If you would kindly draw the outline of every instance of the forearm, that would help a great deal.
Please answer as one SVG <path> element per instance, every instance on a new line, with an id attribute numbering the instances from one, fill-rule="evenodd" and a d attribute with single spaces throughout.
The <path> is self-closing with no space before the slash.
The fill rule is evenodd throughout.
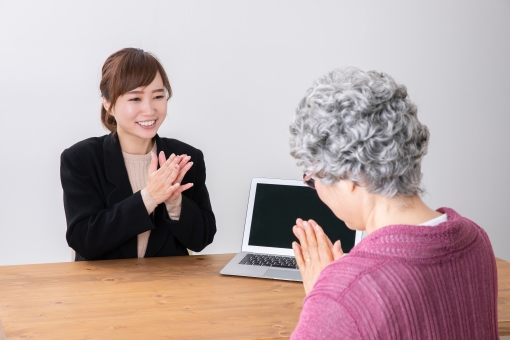
<path id="1" fill-rule="evenodd" d="M 307 297 L 303 305 L 298 324 L 291 337 L 291 340 L 295 340 L 334 339 L 338 338 L 340 333 L 342 339 L 350 339 L 354 340 L 362 338 L 357 327 L 356 321 L 348 311 L 336 301 L 330 297 L 319 294 Z"/>
<path id="2" fill-rule="evenodd" d="M 138 192 L 109 208 L 99 209 L 91 207 L 84 207 L 80 210 L 72 209 L 68 201 L 65 207 L 68 224 L 68 228 L 66 236 L 69 246 L 87 259 L 92 259 L 99 258 L 106 253 L 118 247 L 131 238 L 154 227 L 143 201 L 140 192 Z"/>
<path id="3" fill-rule="evenodd" d="M 148 214 L 150 214 L 156 209 L 157 205 L 157 204 L 152 197 L 148 191 L 147 188 L 145 188 L 140 191 L 143 202 Z"/>
<path id="4" fill-rule="evenodd" d="M 176 238 L 187 248 L 197 252 L 202 250 L 213 241 L 216 230 L 215 218 L 211 209 L 200 207 L 191 199 L 189 197 L 183 196 L 182 201 L 180 217 L 178 221 L 173 220 L 166 213 L 163 217 L 166 223 Z"/>
<path id="5" fill-rule="evenodd" d="M 182 205 L 182 195 L 179 195 L 177 199 L 169 203 L 165 203 L 168 215 L 169 215 L 170 219 L 174 221 L 178 221 L 180 218 L 181 211 Z"/>

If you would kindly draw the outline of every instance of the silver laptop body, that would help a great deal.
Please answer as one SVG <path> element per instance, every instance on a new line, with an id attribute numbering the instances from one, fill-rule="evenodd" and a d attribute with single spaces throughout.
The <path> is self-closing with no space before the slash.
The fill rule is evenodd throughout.
<path id="1" fill-rule="evenodd" d="M 319 198 L 316 192 L 300 180 L 253 178 L 251 184 L 241 250 L 220 272 L 220 274 L 297 281 L 303 281 L 295 263 L 292 247 L 292 242 L 297 240 L 293 234 L 292 229 L 297 218 L 305 220 L 313 219 L 322 227 L 332 242 L 340 239 L 344 252 L 349 252 L 361 239 L 362 231 L 354 231 L 347 228 Z"/>

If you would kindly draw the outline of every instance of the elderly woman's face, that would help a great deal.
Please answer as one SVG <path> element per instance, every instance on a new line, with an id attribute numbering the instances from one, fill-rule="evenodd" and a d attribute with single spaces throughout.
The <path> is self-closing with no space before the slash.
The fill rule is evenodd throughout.
<path id="1" fill-rule="evenodd" d="M 315 182 L 315 187 L 320 198 L 333 212 L 337 217 L 346 223 L 347 227 L 353 230 L 364 230 L 364 224 L 361 211 L 362 203 L 360 192 L 363 189 L 354 185 L 354 183 L 348 180 L 341 180 L 331 185 L 324 185 L 318 178 Z"/>

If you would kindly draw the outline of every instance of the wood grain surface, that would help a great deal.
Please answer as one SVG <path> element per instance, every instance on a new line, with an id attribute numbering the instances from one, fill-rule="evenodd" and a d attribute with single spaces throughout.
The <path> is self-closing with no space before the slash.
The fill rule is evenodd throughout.
<path id="1" fill-rule="evenodd" d="M 304 293 L 302 283 L 260 279 L 224 276 L 218 273 L 234 254 L 173 257 L 29 265 L 0 267 L 0 316 L 8 339 L 28 338 L 43 339 L 288 339 L 298 320 Z"/>
<path id="2" fill-rule="evenodd" d="M 500 336 L 506 336 L 510 335 L 510 262 L 505 261 L 500 259 L 496 259 L 497 266 L 498 272 L 498 324 L 499 328 Z"/>
<path id="3" fill-rule="evenodd" d="M 261 279 L 222 276 L 218 273 L 234 254 L 198 256 L 45 264 L 0 267 L 0 340 L 9 339 L 222 339 L 288 339 L 298 321 L 304 293 L 301 283 Z M 500 336 L 510 335 L 510 263 L 497 259 L 499 291 L 498 307 Z"/>
<path id="4" fill-rule="evenodd" d="M 3 330 L 3 327 L 0 319 L 0 340 L 6 340 L 5 334 Z"/>

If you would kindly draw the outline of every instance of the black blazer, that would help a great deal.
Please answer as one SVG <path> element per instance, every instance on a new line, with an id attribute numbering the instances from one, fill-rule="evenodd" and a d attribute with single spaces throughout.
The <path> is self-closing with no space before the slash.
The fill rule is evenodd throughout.
<path id="1" fill-rule="evenodd" d="M 158 152 L 163 151 L 167 158 L 173 153 L 190 155 L 194 164 L 183 179 L 182 184 L 195 183 L 192 187 L 182 193 L 182 205 L 180 219 L 176 221 L 170 219 L 164 202 L 156 207 L 153 216 L 148 214 L 139 191 L 133 194 L 124 162 L 118 138 L 112 134 L 104 136 L 86 139 L 65 150 L 61 156 L 61 180 L 64 196 L 64 206 L 67 223 L 66 241 L 76 252 L 76 260 L 90 260 L 132 258 L 137 258 L 137 235 L 151 229 L 145 257 L 180 255 L 188 255 L 186 248 L 199 252 L 212 242 L 216 231 L 215 219 L 205 183 L 206 175 L 205 165 L 202 152 L 196 148 L 174 139 L 155 137 Z"/>

